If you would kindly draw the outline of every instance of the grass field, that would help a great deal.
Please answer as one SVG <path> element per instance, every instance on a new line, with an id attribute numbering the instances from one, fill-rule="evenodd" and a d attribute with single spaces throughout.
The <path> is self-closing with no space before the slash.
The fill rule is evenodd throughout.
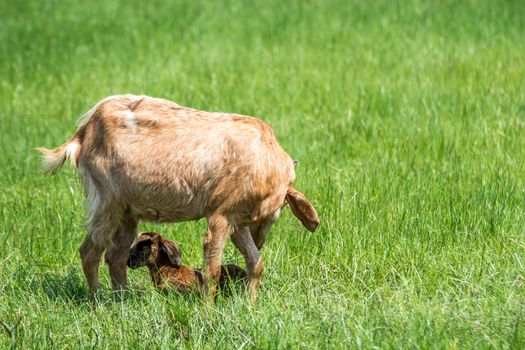
<path id="1" fill-rule="evenodd" d="M 14 1 L 0 0 L 0 321 L 0 348 L 342 348 L 513 348 L 525 348 L 525 3 L 521 1 L 220 1 Z M 272 124 L 282 146 L 299 162 L 296 184 L 316 205 L 323 224 L 314 235 L 306 231 L 287 209 L 276 224 L 264 249 L 265 271 L 257 303 L 253 308 L 241 293 L 208 306 L 197 296 L 161 295 L 154 290 L 146 271 L 130 271 L 131 294 L 122 302 L 112 301 L 106 267 L 100 272 L 104 289 L 96 308 L 85 298 L 86 287 L 77 250 L 84 236 L 83 193 L 73 170 L 68 167 L 54 177 L 39 174 L 40 161 L 33 146 L 57 147 L 72 135 L 78 117 L 104 96 L 127 92 L 164 97 L 203 110 L 236 112 L 256 116 Z M 180 243 L 185 264 L 200 266 L 205 221 L 172 225 L 141 224 L 141 229 L 153 229 Z M 229 243 L 223 261 L 245 264 Z"/>

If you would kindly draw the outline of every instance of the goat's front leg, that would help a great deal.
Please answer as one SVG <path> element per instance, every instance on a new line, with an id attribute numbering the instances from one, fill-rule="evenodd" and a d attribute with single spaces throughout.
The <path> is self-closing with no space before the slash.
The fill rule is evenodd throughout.
<path id="1" fill-rule="evenodd" d="M 248 283 L 248 287 L 250 294 L 250 298 L 251 302 L 255 302 L 260 281 L 263 270 L 263 264 L 261 255 L 255 244 L 249 229 L 247 227 L 243 227 L 238 230 L 236 230 L 232 236 L 232 240 L 235 246 L 237 247 L 244 257 L 247 265 Z"/>
<path id="2" fill-rule="evenodd" d="M 267 238 L 269 232 L 271 228 L 278 218 L 280 213 L 280 209 L 279 209 L 261 223 L 254 225 L 249 226 L 250 233 L 251 231 L 252 238 L 258 250 L 261 251 L 262 248 Z"/>
<path id="3" fill-rule="evenodd" d="M 133 242 L 137 235 L 138 220 L 130 216 L 124 216 L 124 217 L 119 228 L 113 237 L 113 244 L 107 251 L 105 257 L 106 263 L 108 264 L 113 290 L 116 291 L 127 289 L 127 261 L 129 257 L 129 250 Z"/>
<path id="4" fill-rule="evenodd" d="M 215 301 L 216 287 L 221 273 L 221 259 L 225 244 L 228 237 L 232 230 L 232 228 L 229 222 L 225 217 L 216 215 L 208 218 L 208 229 L 203 243 L 204 263 L 203 272 L 205 280 L 205 290 L 207 301 Z"/>

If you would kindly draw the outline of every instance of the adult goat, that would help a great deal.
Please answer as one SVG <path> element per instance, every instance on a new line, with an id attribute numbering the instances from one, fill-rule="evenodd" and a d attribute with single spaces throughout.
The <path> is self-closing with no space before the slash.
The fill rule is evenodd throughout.
<path id="1" fill-rule="evenodd" d="M 207 282 L 207 295 L 213 298 L 220 273 L 222 251 L 229 235 L 246 260 L 249 287 L 254 300 L 262 271 L 262 260 L 259 252 L 271 227 L 279 215 L 282 207 L 287 203 L 306 228 L 313 232 L 319 224 L 317 213 L 305 196 L 292 187 L 295 177 L 293 161 L 277 142 L 271 127 L 260 119 L 234 114 L 205 112 L 181 106 L 171 101 L 146 96 L 120 95 L 106 98 L 95 105 L 82 119 L 77 131 L 67 143 L 53 150 L 38 148 L 43 154 L 44 172 L 56 172 L 68 158 L 79 171 L 87 198 L 87 235 L 80 249 L 82 264 L 90 291 L 95 292 L 99 287 L 98 272 L 101 256 L 104 250 L 114 290 L 126 288 L 126 266 L 130 247 L 136 237 L 139 219 L 157 222 L 177 222 L 207 218 L 208 224 L 204 242 L 204 275 Z"/>

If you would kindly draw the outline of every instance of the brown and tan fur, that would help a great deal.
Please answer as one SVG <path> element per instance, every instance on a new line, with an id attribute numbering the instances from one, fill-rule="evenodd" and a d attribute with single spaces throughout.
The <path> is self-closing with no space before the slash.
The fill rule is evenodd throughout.
<path id="1" fill-rule="evenodd" d="M 129 249 L 137 235 L 138 220 L 161 222 L 177 222 L 207 218 L 208 228 L 204 238 L 204 272 L 209 297 L 214 295 L 216 282 L 220 277 L 221 256 L 226 241 L 229 235 L 246 260 L 249 284 L 254 300 L 262 271 L 262 261 L 259 251 L 265 242 L 267 234 L 285 204 L 289 203 L 295 216 L 312 232 L 320 224 L 316 211 L 303 194 L 292 188 L 295 177 L 293 161 L 277 142 L 271 127 L 259 119 L 234 114 L 206 112 L 180 106 L 170 101 L 146 96 L 122 95 L 105 98 L 93 107 L 82 120 L 77 131 L 67 143 L 53 150 L 39 149 L 44 155 L 44 172 L 56 172 L 67 158 L 78 168 L 86 192 L 88 217 L 86 225 L 88 233 L 80 249 L 83 269 L 92 293 L 99 289 L 98 270 L 101 255 L 105 251 L 114 290 L 126 287 L 126 265 Z"/>
<path id="2" fill-rule="evenodd" d="M 131 268 L 138 268 L 143 266 L 147 266 L 149 270 L 151 278 L 156 287 L 162 290 L 175 290 L 181 292 L 196 291 L 200 291 L 204 289 L 204 276 L 200 270 L 191 268 L 182 264 L 181 259 L 180 249 L 177 243 L 163 238 L 160 234 L 153 232 L 146 232 L 139 235 L 131 247 L 127 265 Z M 221 272 L 218 284 L 220 288 L 224 290 L 230 280 L 234 281 L 246 279 L 246 272 L 238 266 L 233 264 L 221 265 Z"/>

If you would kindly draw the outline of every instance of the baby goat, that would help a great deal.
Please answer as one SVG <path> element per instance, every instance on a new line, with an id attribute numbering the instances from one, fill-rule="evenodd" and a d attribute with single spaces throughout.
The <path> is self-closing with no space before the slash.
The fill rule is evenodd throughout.
<path id="1" fill-rule="evenodd" d="M 130 256 L 127 263 L 128 267 L 134 269 L 144 266 L 148 267 L 152 281 L 161 290 L 176 290 L 180 292 L 186 292 L 194 290 L 199 291 L 203 290 L 205 281 L 201 271 L 182 265 L 179 246 L 173 241 L 167 240 L 157 233 L 153 232 L 145 232 L 138 237 L 133 244 L 130 250 Z M 246 280 L 246 272 L 238 266 L 233 264 L 225 265 L 221 266 L 221 272 L 219 280 L 219 287 L 224 290 L 229 280 Z"/>

